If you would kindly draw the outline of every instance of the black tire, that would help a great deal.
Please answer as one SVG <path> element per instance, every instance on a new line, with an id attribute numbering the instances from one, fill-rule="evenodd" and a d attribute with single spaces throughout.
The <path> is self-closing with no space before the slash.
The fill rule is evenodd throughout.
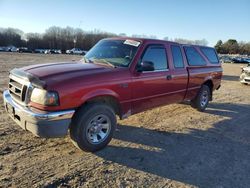
<path id="1" fill-rule="evenodd" d="M 248 83 L 240 83 L 243 85 L 248 85 Z"/>
<path id="2" fill-rule="evenodd" d="M 113 109 L 107 105 L 106 104 L 98 103 L 95 103 L 91 104 L 87 104 L 87 105 L 80 108 L 73 117 L 72 122 L 70 126 L 70 136 L 74 145 L 78 147 L 80 149 L 85 151 L 92 152 L 97 151 L 105 147 L 111 140 L 116 127 L 116 117 Z M 107 134 L 100 143 L 94 143 L 94 140 L 91 140 L 91 135 L 92 133 L 97 135 L 96 138 L 98 141 L 98 135 L 100 139 L 102 137 L 97 134 L 99 133 L 94 133 L 90 131 L 93 129 L 97 130 L 94 127 L 96 126 L 96 122 L 98 119 L 94 121 L 94 119 L 99 117 L 99 116 L 102 118 L 107 119 L 107 122 L 109 129 L 106 129 L 107 133 L 102 132 L 106 128 L 100 129 L 102 133 Z M 91 125 L 93 124 L 93 121 L 95 125 Z"/>
<path id="3" fill-rule="evenodd" d="M 199 92 L 195 98 L 191 101 L 191 105 L 192 107 L 197 109 L 197 110 L 202 112 L 205 111 L 205 110 L 209 103 L 209 101 L 211 98 L 211 92 L 210 88 L 206 85 L 202 85 L 202 86 L 199 91 Z"/>

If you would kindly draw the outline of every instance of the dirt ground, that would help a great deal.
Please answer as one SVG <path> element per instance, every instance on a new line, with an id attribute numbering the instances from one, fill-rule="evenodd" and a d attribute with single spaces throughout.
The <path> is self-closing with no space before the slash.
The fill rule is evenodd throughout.
<path id="1" fill-rule="evenodd" d="M 119 122 L 118 128 L 112 141 L 104 150 L 94 153 L 83 152 L 74 147 L 69 138 L 49 139 L 36 138 L 30 133 L 23 130 L 12 121 L 5 112 L 1 93 L 0 96 L 0 187 L 133 187 L 210 187 L 222 188 L 249 187 L 250 183 L 250 86 L 241 85 L 238 80 L 241 65 L 233 64 L 223 64 L 224 74 L 221 89 L 214 93 L 214 99 L 204 113 L 199 112 L 184 104 L 176 104 L 158 108 L 136 115 Z M 81 56 L 0 53 L 0 90 L 6 89 L 8 80 L 8 71 L 15 67 L 20 67 L 31 64 L 77 59 Z"/>

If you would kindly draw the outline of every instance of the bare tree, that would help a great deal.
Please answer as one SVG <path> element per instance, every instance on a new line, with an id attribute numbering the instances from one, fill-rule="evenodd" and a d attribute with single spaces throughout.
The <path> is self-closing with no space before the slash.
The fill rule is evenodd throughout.
<path id="1" fill-rule="evenodd" d="M 189 44 L 200 45 L 207 46 L 208 44 L 207 40 L 206 39 L 196 40 L 192 40 L 180 38 L 176 38 L 175 37 L 174 42 L 177 42 L 183 44 Z"/>
<path id="2" fill-rule="evenodd" d="M 117 35 L 113 33 L 104 32 L 98 29 L 91 31 L 85 31 L 80 28 L 76 28 L 68 27 L 63 28 L 55 26 L 51 26 L 43 33 L 25 33 L 19 29 L 9 28 L 0 28 L 0 46 L 8 46 L 13 45 L 19 47 L 26 46 L 31 49 L 41 48 L 48 49 L 60 49 L 64 52 L 68 49 L 75 47 L 83 49 L 88 50 L 100 40 L 104 38 L 118 36 L 126 37 L 127 36 L 124 32 Z M 238 42 L 234 39 L 230 39 L 223 43 L 220 39 L 215 46 L 216 50 L 220 53 L 233 53 L 246 54 L 250 55 L 250 42 Z M 191 40 L 187 39 L 179 38 L 172 39 L 168 37 L 164 37 L 164 40 L 168 40 L 173 41 L 184 44 L 207 45 L 208 43 L 206 39 L 196 40 Z M 133 34 L 132 37 L 143 38 L 150 38 L 157 39 L 156 35 L 149 35 L 141 34 L 143 35 Z"/>

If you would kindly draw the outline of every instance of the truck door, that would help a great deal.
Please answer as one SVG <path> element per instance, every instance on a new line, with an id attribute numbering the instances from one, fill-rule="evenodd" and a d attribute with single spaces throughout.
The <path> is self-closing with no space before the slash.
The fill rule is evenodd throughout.
<path id="1" fill-rule="evenodd" d="M 156 45 L 150 45 L 146 46 L 138 64 L 142 62 L 151 62 L 154 64 L 155 70 L 151 71 L 138 72 L 132 76 L 132 113 L 137 113 L 153 107 L 160 106 L 165 104 L 174 103 L 182 100 L 184 98 L 175 92 L 182 86 L 175 87 L 175 81 L 177 77 L 173 79 L 174 74 L 172 70 L 169 69 L 169 60 L 165 46 L 161 44 Z M 186 88 L 187 87 L 183 88 L 183 93 Z"/>
<path id="2" fill-rule="evenodd" d="M 170 65 L 171 74 L 172 78 L 172 85 L 170 86 L 175 93 L 176 102 L 180 102 L 184 100 L 186 94 L 188 83 L 188 72 L 185 65 L 184 58 L 184 53 L 181 48 L 178 44 L 172 44 L 168 47 L 170 48 L 169 51 L 171 52 Z"/>

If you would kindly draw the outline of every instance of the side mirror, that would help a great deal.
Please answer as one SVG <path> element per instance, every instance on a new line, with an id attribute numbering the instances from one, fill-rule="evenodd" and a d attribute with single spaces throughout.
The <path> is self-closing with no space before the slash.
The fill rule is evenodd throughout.
<path id="1" fill-rule="evenodd" d="M 154 71 L 155 70 L 154 65 L 154 63 L 150 61 L 144 61 L 142 62 L 138 65 L 137 70 L 139 72 L 150 71 Z"/>

